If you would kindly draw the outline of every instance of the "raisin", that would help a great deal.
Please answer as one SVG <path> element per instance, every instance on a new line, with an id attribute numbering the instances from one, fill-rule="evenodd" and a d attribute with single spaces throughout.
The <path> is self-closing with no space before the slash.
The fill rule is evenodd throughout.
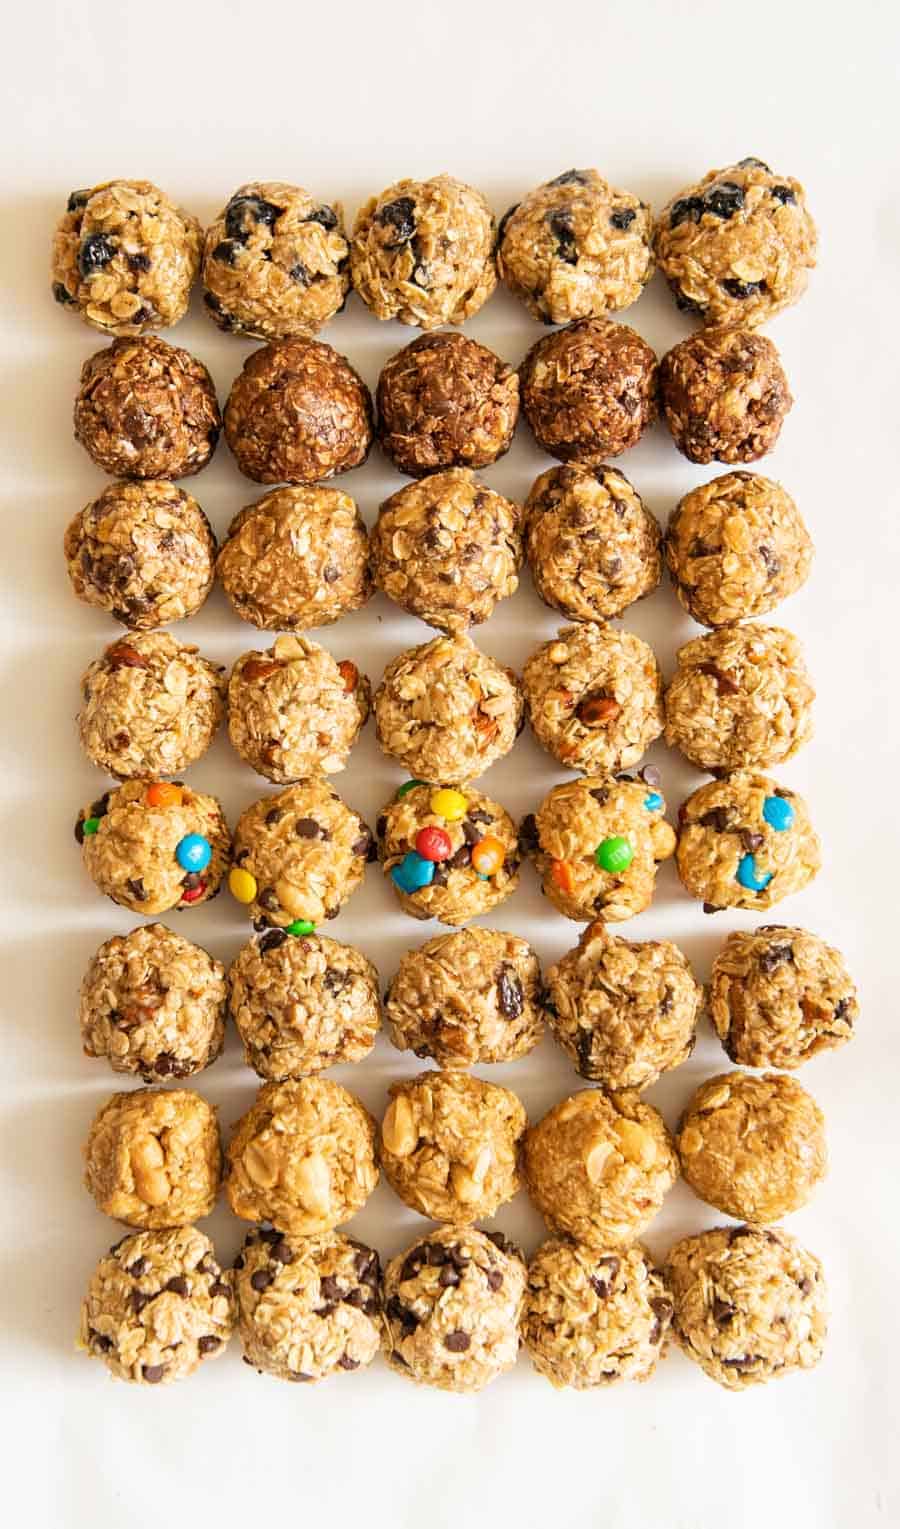
<path id="1" fill-rule="evenodd" d="M 85 206 L 89 198 L 89 191 L 85 189 L 81 190 L 73 191 L 68 198 L 66 208 L 67 212 L 71 213 Z"/>
<path id="2" fill-rule="evenodd" d="M 510 965 L 504 963 L 501 967 L 497 980 L 498 1005 L 505 1018 L 513 1020 L 521 1016 L 524 1008 L 524 996 L 522 986 L 518 976 Z"/>
<path id="3" fill-rule="evenodd" d="M 226 208 L 225 219 L 226 234 L 229 238 L 245 244 L 250 234 L 244 228 L 245 217 L 249 218 L 252 224 L 261 224 L 271 229 L 284 210 L 270 202 L 258 197 L 238 197 L 232 199 Z"/>
<path id="4" fill-rule="evenodd" d="M 146 272 L 150 270 L 152 265 L 152 261 L 148 255 L 142 252 L 127 255 L 127 263 L 130 270 L 134 272 Z"/>
<path id="5" fill-rule="evenodd" d="M 57 282 L 53 284 L 52 291 L 53 296 L 56 302 L 62 304 L 67 304 L 71 303 L 75 300 L 62 283 Z"/>
<path id="6" fill-rule="evenodd" d="M 758 168 L 770 174 L 770 167 L 763 161 L 756 157 L 750 156 L 742 159 L 738 162 L 738 168 Z"/>
<path id="7" fill-rule="evenodd" d="M 796 195 L 790 187 L 783 185 L 779 185 L 771 189 L 771 195 L 782 204 L 796 204 Z"/>
<path id="8" fill-rule="evenodd" d="M 497 230 L 495 245 L 495 251 L 499 248 L 504 238 L 509 220 L 518 209 L 521 204 L 517 203 L 508 208 L 501 218 Z"/>
<path id="9" fill-rule="evenodd" d="M 237 253 L 241 245 L 240 241 L 232 239 L 222 241 L 216 245 L 212 253 L 212 258 L 232 267 L 235 265 Z"/>
<path id="10" fill-rule="evenodd" d="M 704 209 L 704 203 L 702 198 L 698 196 L 690 196 L 676 200 L 671 209 L 669 217 L 669 223 L 670 229 L 674 229 L 687 220 L 698 223 Z"/>
<path id="11" fill-rule="evenodd" d="M 398 247 L 412 239 L 416 231 L 415 210 L 415 203 L 412 197 L 400 197 L 382 207 L 376 215 L 376 221 L 383 227 L 393 229 L 394 237 L 391 247 Z"/>
<path id="12" fill-rule="evenodd" d="M 313 279 L 313 274 L 308 267 L 298 260 L 289 270 L 289 274 L 292 280 L 305 287 L 309 286 Z"/>
<path id="13" fill-rule="evenodd" d="M 727 278 L 722 280 L 720 284 L 729 296 L 742 300 L 760 293 L 766 289 L 766 283 L 764 279 L 759 281 L 743 281 L 733 278 Z"/>
<path id="14" fill-rule="evenodd" d="M 586 172 L 572 169 L 563 173 L 546 183 L 549 187 L 555 187 L 570 184 L 587 185 L 587 179 Z"/>
<path id="15" fill-rule="evenodd" d="M 575 238 L 573 220 L 571 211 L 564 209 L 553 211 L 548 217 L 548 221 L 551 231 L 557 241 L 557 252 L 560 259 L 569 264 L 576 265 L 579 257 Z"/>
<path id="16" fill-rule="evenodd" d="M 217 322 L 221 328 L 227 331 L 234 327 L 234 320 L 232 316 L 223 306 L 218 298 L 210 292 L 205 292 L 203 299 L 204 304 L 215 317 Z"/>
<path id="17" fill-rule="evenodd" d="M 325 229 L 329 231 L 337 227 L 339 218 L 333 208 L 327 205 L 322 205 L 313 211 L 304 221 L 318 223 Z"/>
<path id="18" fill-rule="evenodd" d="M 743 207 L 744 199 L 743 188 L 733 182 L 724 182 L 708 191 L 704 199 L 703 209 L 724 220 L 728 220 Z"/>
<path id="19" fill-rule="evenodd" d="M 102 234 L 91 234 L 81 244 L 78 257 L 78 266 L 82 277 L 87 278 L 105 267 L 113 258 L 116 252 L 116 248 L 109 238 Z"/>
<path id="20" fill-rule="evenodd" d="M 614 209 L 610 215 L 610 225 L 619 230 L 627 230 L 636 217 L 636 210 L 628 208 L 621 208 L 619 209 Z"/>

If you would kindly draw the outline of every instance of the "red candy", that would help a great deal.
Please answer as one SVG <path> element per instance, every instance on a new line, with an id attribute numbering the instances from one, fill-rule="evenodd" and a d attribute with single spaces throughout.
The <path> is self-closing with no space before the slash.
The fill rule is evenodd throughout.
<path id="1" fill-rule="evenodd" d="M 203 897 L 207 889 L 205 881 L 201 881 L 196 887 L 183 889 L 181 899 L 182 903 L 192 903 L 197 901 Z"/>
<path id="2" fill-rule="evenodd" d="M 426 826 L 418 832 L 415 842 L 415 850 L 423 859 L 434 862 L 441 862 L 447 860 L 452 854 L 452 845 L 449 835 L 442 829 L 436 826 Z"/>

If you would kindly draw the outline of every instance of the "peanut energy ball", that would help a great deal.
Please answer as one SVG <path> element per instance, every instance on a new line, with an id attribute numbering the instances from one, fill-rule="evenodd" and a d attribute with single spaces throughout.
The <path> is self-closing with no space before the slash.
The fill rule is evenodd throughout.
<path id="1" fill-rule="evenodd" d="M 200 224 L 148 180 L 115 180 L 72 192 L 54 235 L 52 251 L 52 293 L 57 302 L 74 310 L 91 327 L 113 335 L 138 335 L 148 330 L 171 327 L 184 317 L 199 266 L 202 235 Z"/>
<path id="2" fill-rule="evenodd" d="M 807 885 L 821 868 L 821 847 L 803 799 L 763 775 L 748 771 L 739 771 L 697 789 L 680 807 L 676 863 L 680 878 L 690 894 L 703 902 L 706 913 L 729 907 L 741 907 L 760 912 Z"/>
<path id="3" fill-rule="evenodd" d="M 540 744 L 568 769 L 597 773 L 611 773 L 636 763 L 663 729 L 663 686 L 658 664 L 649 646 L 638 637 L 601 623 L 585 623 L 559 630 L 558 637 L 541 645 L 529 658 L 523 672 L 523 691 L 530 724 Z"/>
<path id="4" fill-rule="evenodd" d="M 205 951 L 158 923 L 139 926 L 125 936 L 115 935 L 102 944 L 93 957 L 82 980 L 80 992 L 80 1025 L 84 1052 L 91 1057 L 105 1057 L 115 1072 L 138 1075 L 146 1084 L 189 1076 L 204 1069 L 217 1059 L 223 1047 L 226 998 L 225 967 Z"/>
<path id="5" fill-rule="evenodd" d="M 657 360 L 653 351 L 632 328 L 601 318 L 585 318 L 541 338 L 528 352 L 519 370 L 523 412 L 540 448 L 559 459 L 597 467 L 635 445 L 657 416 Z"/>
<path id="6" fill-rule="evenodd" d="M 710 171 L 700 182 L 685 189 L 662 210 L 655 229 L 654 244 L 657 262 L 681 310 L 699 316 L 704 324 L 758 326 L 800 298 L 807 287 L 807 272 L 816 264 L 817 232 L 806 206 L 804 189 L 797 180 L 778 176 L 761 160 L 750 157 L 723 169 Z"/>
<path id="7" fill-rule="evenodd" d="M 380 446 L 399 471 L 416 478 L 435 471 L 456 467 L 481 468 L 494 462 L 509 449 L 519 412 L 519 379 L 515 370 L 484 346 L 460 333 L 443 332 L 422 335 L 388 360 L 379 377 L 376 395 Z"/>
<path id="8" fill-rule="evenodd" d="M 231 845 L 228 827 L 218 800 L 181 784 L 140 779 L 127 781 L 80 811 L 75 827 L 75 841 L 81 845 L 84 864 L 99 890 L 113 901 L 137 913 L 152 915 L 205 902 L 216 895 L 229 864 Z"/>
<path id="9" fill-rule="evenodd" d="M 729 935 L 713 966 L 710 989 L 710 1014 L 720 1039 L 731 1060 L 743 1066 L 793 1069 L 822 1052 L 836 1048 L 851 1038 L 859 1009 L 856 989 L 840 952 L 809 932 L 793 926 L 769 925 Z"/>
<path id="10" fill-rule="evenodd" d="M 84 361 L 74 408 L 74 436 L 101 470 L 116 477 L 154 480 L 177 479 L 194 475 L 207 465 L 216 447 L 222 422 L 213 382 L 207 368 L 189 352 L 151 335 L 143 338 L 118 340 Z"/>
<path id="11" fill-rule="evenodd" d="M 459 325 L 476 313 L 492 293 L 498 281 L 494 259 L 495 221 L 482 193 L 444 173 L 423 181 L 405 179 L 395 183 L 359 208 L 351 241 L 351 281 L 362 300 L 378 319 L 393 319 L 428 330 L 447 324 Z"/>
<path id="12" fill-rule="evenodd" d="M 344 770 L 350 752 L 368 716 L 370 705 L 370 683 L 351 660 L 336 661 L 328 651 L 306 638 L 294 634 L 280 636 L 266 653 L 256 650 L 243 654 L 234 665 L 228 685 L 229 738 L 238 753 L 253 769 L 277 784 L 287 784 L 319 771 L 330 774 Z"/>
<path id="13" fill-rule="evenodd" d="M 756 461 L 774 448 L 793 401 L 777 349 L 769 339 L 747 328 L 701 329 L 671 349 L 660 361 L 659 380 L 663 416 L 678 449 L 692 462 L 706 464 L 710 462 L 741 463 Z"/>
<path id="14" fill-rule="evenodd" d="M 280 182 L 254 182 L 240 186 L 205 234 L 202 271 L 205 308 L 221 330 L 267 340 L 313 335 L 343 307 L 349 287 L 349 247 L 344 230 L 342 207 L 318 203 L 305 189 Z"/>
<path id="15" fill-rule="evenodd" d="M 215 1205 L 221 1179 L 221 1146 L 215 1108 L 192 1090 L 146 1088 L 112 1095 L 93 1120 L 84 1148 L 85 1172 L 84 1182 L 102 1212 L 132 1226 L 149 1229 L 178 1227 L 210 1215 Z"/>
<path id="16" fill-rule="evenodd" d="M 520 857 L 515 825 L 504 809 L 472 788 L 436 787 L 412 780 L 400 788 L 394 800 L 384 808 L 377 821 L 378 856 L 405 913 L 419 920 L 434 918 L 449 925 L 461 925 L 496 906 L 513 892 L 518 883 Z"/>

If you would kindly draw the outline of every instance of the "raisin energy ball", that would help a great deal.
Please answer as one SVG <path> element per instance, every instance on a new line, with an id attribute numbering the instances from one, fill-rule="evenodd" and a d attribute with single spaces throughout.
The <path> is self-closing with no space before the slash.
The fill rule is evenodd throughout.
<path id="1" fill-rule="evenodd" d="M 851 1038 L 859 1009 L 856 989 L 840 952 L 809 932 L 792 926 L 768 925 L 729 935 L 713 966 L 710 989 L 710 1014 L 720 1039 L 731 1060 L 743 1066 L 794 1069 L 817 1054 L 838 1047 Z"/>
<path id="2" fill-rule="evenodd" d="M 729 463 L 755 462 L 774 448 L 793 401 L 777 349 L 769 339 L 745 328 L 701 329 L 671 349 L 660 361 L 659 378 L 662 413 L 677 447 L 690 461 L 702 464 L 718 461 Z"/>
<path id="3" fill-rule="evenodd" d="M 229 1007 L 244 1046 L 245 1061 L 266 1081 L 279 1081 L 320 1071 L 335 1064 L 358 1062 L 372 1050 L 382 1018 L 376 968 L 360 951 L 323 936 L 292 937 L 283 929 L 268 929 L 244 945 L 229 970 Z"/>
<path id="4" fill-rule="evenodd" d="M 216 1111 L 202 1096 L 190 1090 L 146 1088 L 112 1095 L 93 1120 L 84 1148 L 85 1184 L 102 1212 L 127 1224 L 144 1229 L 172 1228 L 201 1219 L 212 1212 L 219 1190 L 221 1174 L 221 1148 Z"/>
<path id="5" fill-rule="evenodd" d="M 213 382 L 207 368 L 189 352 L 153 336 L 129 340 L 122 338 L 84 361 L 74 408 L 74 436 L 101 470 L 115 477 L 138 479 L 178 479 L 194 475 L 207 465 L 216 447 L 222 422 Z"/>
<path id="6" fill-rule="evenodd" d="M 52 254 L 52 293 L 57 302 L 74 310 L 91 327 L 113 335 L 138 335 L 148 330 L 171 327 L 184 317 L 199 266 L 202 237 L 200 223 L 149 181 L 112 180 L 93 187 L 72 192 L 54 235 Z"/>
<path id="7" fill-rule="evenodd" d="M 81 1310 L 78 1346 L 90 1357 L 101 1358 L 115 1378 L 139 1384 L 167 1384 L 190 1376 L 204 1360 L 222 1354 L 232 1334 L 236 1317 L 232 1274 L 221 1270 L 211 1240 L 191 1225 L 143 1232 L 124 1237 L 97 1263 Z"/>
<path id="8" fill-rule="evenodd" d="M 243 654 L 234 665 L 228 686 L 229 735 L 237 752 L 252 768 L 276 784 L 287 784 L 319 771 L 329 774 L 344 770 L 350 752 L 368 716 L 370 707 L 370 683 L 351 660 L 336 661 L 328 651 L 306 638 L 294 634 L 279 636 L 268 652 L 253 651 Z"/>
<path id="9" fill-rule="evenodd" d="M 431 475 L 396 492 L 382 505 L 371 535 L 372 572 L 376 586 L 409 613 L 452 635 L 489 618 L 498 600 L 515 593 L 522 556 L 519 507 L 479 482 L 469 469 L 458 468 Z"/>
<path id="10" fill-rule="evenodd" d="M 379 444 L 398 470 L 416 479 L 430 472 L 456 467 L 482 468 L 494 462 L 509 449 L 519 412 L 519 382 L 517 372 L 486 347 L 459 333 L 442 332 L 421 336 L 388 360 L 379 377 L 376 395 Z"/>
<path id="11" fill-rule="evenodd" d="M 657 416 L 657 357 L 635 330 L 602 318 L 585 318 L 541 338 L 528 352 L 519 370 L 523 412 L 540 448 L 559 459 L 597 468 L 634 445 Z"/>
<path id="12" fill-rule="evenodd" d="M 127 781 L 80 811 L 75 827 L 75 841 L 81 845 L 85 866 L 100 891 L 115 902 L 137 913 L 152 915 L 205 902 L 216 896 L 230 861 L 230 833 L 218 800 L 180 784 L 141 779 Z"/>
<path id="13" fill-rule="evenodd" d="M 447 324 L 459 325 L 475 314 L 493 292 L 497 279 L 494 257 L 495 221 L 482 193 L 444 173 L 423 181 L 403 179 L 367 201 L 357 213 L 351 243 L 352 284 L 367 307 L 378 319 L 393 319 L 428 330 Z"/>
<path id="14" fill-rule="evenodd" d="M 358 814 L 351 810 L 320 776 L 308 776 L 277 794 L 252 803 L 242 814 L 235 828 L 233 866 L 228 885 L 237 901 L 244 904 L 257 929 L 284 928 L 291 934 L 308 934 L 319 921 L 334 917 L 363 879 L 367 860 L 374 859 L 374 837 Z"/>
<path id="15" fill-rule="evenodd" d="M 434 918 L 448 925 L 461 925 L 496 906 L 514 891 L 519 877 L 519 852 L 516 828 L 506 810 L 471 787 L 435 787 L 412 780 L 399 789 L 395 799 L 384 808 L 377 821 L 378 854 L 404 912 L 419 920 Z"/>
<path id="16" fill-rule="evenodd" d="M 499 1233 L 485 1234 L 471 1227 L 459 1228 L 447 1226 L 434 1228 L 389 1263 L 385 1271 L 385 1355 L 390 1368 L 416 1382 L 456 1393 L 476 1393 L 515 1365 L 519 1346 L 519 1326 L 527 1273 L 520 1252 Z"/>
<path id="17" fill-rule="evenodd" d="M 305 189 L 280 182 L 254 182 L 240 186 L 205 234 L 202 274 L 205 307 L 220 329 L 265 340 L 313 335 L 343 307 L 349 287 L 349 248 L 340 204 L 320 204 Z"/>
<path id="18" fill-rule="evenodd" d="M 202 949 L 157 923 L 139 926 L 125 936 L 113 936 L 100 946 L 87 968 L 80 989 L 80 1028 L 85 1055 L 106 1058 L 115 1072 L 138 1075 L 146 1084 L 190 1076 L 216 1061 L 223 1047 L 226 998 L 225 967 Z"/>
<path id="19" fill-rule="evenodd" d="M 345 357 L 323 342 L 298 337 L 275 341 L 250 354 L 233 384 L 223 413 L 226 439 L 241 472 L 258 483 L 310 484 L 361 465 L 369 453 L 373 432 L 373 408 L 369 390 Z"/>
<path id="20" fill-rule="evenodd" d="M 654 235 L 656 258 L 681 310 L 699 316 L 704 324 L 758 326 L 800 298 L 807 287 L 808 271 L 816 264 L 817 232 L 806 206 L 804 189 L 798 181 L 776 174 L 761 160 L 750 157 L 723 169 L 710 171 L 700 182 L 681 191 L 661 212 Z"/>
<path id="21" fill-rule="evenodd" d="M 680 878 L 691 895 L 704 902 L 704 911 L 714 912 L 726 907 L 741 907 L 760 912 L 807 885 L 821 868 L 821 847 L 803 799 L 763 775 L 748 771 L 739 771 L 697 789 L 680 807 L 676 863 Z"/>
<path id="22" fill-rule="evenodd" d="M 663 690 L 660 669 L 649 646 L 635 635 L 598 623 L 585 623 L 559 630 L 558 637 L 541 645 L 530 657 L 523 672 L 523 691 L 530 724 L 540 744 L 568 769 L 597 773 L 611 773 L 636 763 L 663 729 Z"/>

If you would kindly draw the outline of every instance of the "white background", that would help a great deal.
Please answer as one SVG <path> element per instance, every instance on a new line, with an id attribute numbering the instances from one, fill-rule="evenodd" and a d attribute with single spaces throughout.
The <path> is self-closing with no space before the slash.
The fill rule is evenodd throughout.
<path id="1" fill-rule="evenodd" d="M 10 9 L 4 21 L 2 395 L 5 527 L 0 547 L 4 829 L 3 1237 L 4 1519 L 51 1526 L 364 1521 L 372 1527 L 499 1523 L 624 1526 L 865 1526 L 898 1521 L 896 1355 L 898 1323 L 896 889 L 898 787 L 896 694 L 898 137 L 895 4 L 629 4 L 327 4 L 45 2 Z M 118 629 L 71 598 L 59 548 L 65 523 L 104 483 L 71 434 L 71 410 L 80 365 L 103 341 L 50 302 L 46 273 L 51 230 L 70 189 L 115 176 L 150 177 L 207 222 L 243 179 L 293 179 L 354 209 L 395 178 L 449 171 L 482 187 L 498 215 L 532 186 L 571 166 L 591 165 L 658 206 L 704 171 L 751 153 L 804 180 L 821 233 L 821 263 L 803 303 L 771 324 L 797 400 L 775 454 L 762 466 L 795 494 L 818 548 L 810 584 L 774 616 L 802 636 L 819 690 L 816 740 L 780 774 L 807 795 L 826 850 L 820 880 L 773 915 L 805 924 L 843 947 L 864 996 L 858 1039 L 802 1073 L 829 1116 L 831 1177 L 790 1227 L 825 1260 L 833 1297 L 832 1335 L 820 1370 L 734 1397 L 673 1352 L 650 1383 L 585 1395 L 553 1392 L 525 1361 L 477 1400 L 417 1390 L 383 1368 L 297 1389 L 243 1368 L 237 1346 L 184 1385 L 149 1392 L 120 1386 L 73 1349 L 78 1303 L 95 1259 L 121 1232 L 95 1210 L 80 1181 L 80 1146 L 95 1108 L 122 1081 L 81 1055 L 74 1002 L 82 969 L 99 941 L 136 921 L 94 893 L 71 838 L 76 809 L 102 789 L 72 730 L 81 671 Z M 400 953 L 436 931 L 402 917 L 376 867 L 329 933 L 359 944 L 390 978 Z M 744 914 L 704 918 L 666 866 L 653 909 L 621 932 L 679 940 L 703 978 L 728 929 L 753 924 Z M 429 634 L 378 596 L 364 612 L 314 635 L 377 679 L 388 657 Z M 620 462 L 659 517 L 714 469 L 691 468 L 659 427 Z M 517 666 L 557 624 L 523 577 L 523 587 L 476 636 L 488 651 Z M 381 366 L 413 333 L 374 321 L 354 298 L 325 334 L 374 384 Z M 551 913 L 530 870 L 493 922 L 530 937 L 547 961 L 574 943 L 578 927 Z M 532 808 L 560 773 L 525 734 L 485 787 L 517 815 Z M 566 1060 L 546 1041 L 530 1059 L 489 1075 L 518 1088 L 533 1117 L 578 1083 Z M 337 787 L 371 820 L 402 776 L 376 749 L 371 726 Z M 197 306 L 171 337 L 210 364 L 222 399 L 252 344 L 219 334 Z M 625 623 L 654 644 L 666 673 L 692 627 L 667 587 L 625 615 Z M 177 634 L 223 662 L 257 641 L 218 594 Z M 466 329 L 515 363 L 542 330 L 501 292 Z M 189 483 L 221 534 L 233 513 L 260 492 L 238 475 L 223 442 L 211 468 Z M 230 820 L 265 788 L 220 739 L 190 779 L 223 797 Z M 228 895 L 177 920 L 177 928 L 228 961 L 247 932 Z M 351 1229 L 390 1256 L 411 1238 L 416 1221 L 382 1185 Z M 224 1058 L 198 1082 L 230 1126 L 255 1093 L 232 1032 Z M 728 1065 L 706 1026 L 693 1060 L 650 1092 L 672 1124 L 698 1079 Z M 688 331 L 658 279 L 626 317 L 661 352 Z M 337 1072 L 380 1115 L 387 1083 L 408 1065 L 382 1040 L 367 1063 Z M 717 1218 L 679 1185 L 647 1238 L 654 1252 Z M 511 454 L 484 477 L 518 501 L 545 465 L 522 428 Z M 378 453 L 342 482 L 369 519 L 399 480 Z M 658 746 L 670 812 L 699 777 Z M 541 1228 L 521 1196 L 498 1220 L 533 1249 Z M 229 1260 L 242 1230 L 221 1208 L 207 1226 Z"/>

